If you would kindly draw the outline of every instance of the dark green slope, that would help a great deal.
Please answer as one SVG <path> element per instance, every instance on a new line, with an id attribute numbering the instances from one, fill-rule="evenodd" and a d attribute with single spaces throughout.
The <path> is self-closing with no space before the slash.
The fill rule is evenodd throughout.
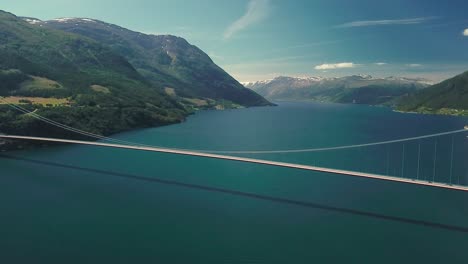
<path id="1" fill-rule="evenodd" d="M 344 103 L 348 103 L 367 104 L 371 105 L 392 104 L 395 99 L 405 95 L 413 93 L 418 90 L 418 88 L 411 86 L 404 87 L 398 86 L 393 87 L 389 86 L 384 86 L 370 85 L 368 86 L 360 87 L 352 89 L 342 89 L 339 91 L 332 97 L 334 102 Z"/>
<path id="2" fill-rule="evenodd" d="M 401 100 L 397 108 L 404 111 L 421 111 L 436 112 L 442 109 L 449 109 L 468 110 L 468 71 L 461 74 L 434 85 L 415 94 Z"/>
<path id="3" fill-rule="evenodd" d="M 33 26 L 26 23 L 14 15 L 4 12 L 0 12 L 0 54 L 2 59 L 0 65 L 5 69 L 12 68 L 21 70 L 27 74 L 42 76 L 68 84 L 74 89 L 86 88 L 96 82 L 110 84 L 123 87 L 128 84 L 141 84 L 144 80 L 124 58 L 114 53 L 109 49 L 91 40 L 79 36 Z M 114 77 L 109 79 L 108 75 Z"/>
<path id="4" fill-rule="evenodd" d="M 127 60 L 107 47 L 89 38 L 30 24 L 9 13 L 0 11 L 0 96 L 44 97 L 67 98 L 70 102 L 68 106 L 47 107 L 42 105 L 22 105 L 30 110 L 73 127 L 100 134 L 109 134 L 137 127 L 154 126 L 177 122 L 183 119 L 186 113 L 182 106 L 164 94 L 137 72 Z M 43 123 L 27 115 L 22 115 L 5 105 L 0 105 L 0 132 L 7 133 L 64 137 L 77 137 L 76 135 Z M 41 87 L 41 82 L 50 83 L 52 88 Z M 24 85 L 29 82 L 33 85 Z M 30 82 L 35 79 L 37 83 Z"/>
<path id="5" fill-rule="evenodd" d="M 168 35 L 149 35 L 133 31 L 97 20 L 75 18 L 71 19 L 45 21 L 38 24 L 45 27 L 74 33 L 91 38 L 110 47 L 116 52 L 124 57 L 144 76 L 153 83 L 159 86 L 174 88 L 179 95 L 187 97 L 206 98 L 218 100 L 228 100 L 241 105 L 250 106 L 269 105 L 269 102 L 259 95 L 243 86 L 218 66 L 201 50 L 195 46 L 188 43 L 184 38 Z"/>

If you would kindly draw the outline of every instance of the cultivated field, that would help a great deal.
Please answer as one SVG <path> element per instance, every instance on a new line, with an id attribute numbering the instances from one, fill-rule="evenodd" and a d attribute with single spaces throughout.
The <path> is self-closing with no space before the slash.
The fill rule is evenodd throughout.
<path id="1" fill-rule="evenodd" d="M 5 104 L 9 103 L 14 104 L 26 104 L 30 103 L 35 104 L 40 104 L 46 106 L 64 106 L 69 104 L 69 100 L 65 98 L 61 99 L 54 98 L 32 97 L 27 97 L 14 96 L 10 97 L 3 97 L 1 102 L 0 100 L 0 104 Z"/>

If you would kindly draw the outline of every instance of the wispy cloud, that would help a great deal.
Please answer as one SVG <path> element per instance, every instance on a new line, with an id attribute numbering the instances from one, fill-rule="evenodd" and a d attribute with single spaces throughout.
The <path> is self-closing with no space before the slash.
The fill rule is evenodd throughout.
<path id="1" fill-rule="evenodd" d="M 238 32 L 244 29 L 253 24 L 262 20 L 267 17 L 270 9 L 269 4 L 269 0 L 251 0 L 248 4 L 247 9 L 244 15 L 235 21 L 225 30 L 224 35 L 224 39 L 228 39 Z"/>
<path id="2" fill-rule="evenodd" d="M 281 67 L 289 67 L 293 65 L 298 63 L 298 60 L 303 59 L 304 59 L 304 56 L 288 56 L 284 57 L 280 57 L 260 60 L 250 61 L 245 61 L 241 63 L 228 64 L 224 65 L 223 66 L 230 69 L 254 69 L 258 68 Z"/>
<path id="3" fill-rule="evenodd" d="M 468 36 L 468 28 L 464 30 L 462 34 L 465 36 Z"/>
<path id="4" fill-rule="evenodd" d="M 355 21 L 349 22 L 336 26 L 336 27 L 340 28 L 361 27 L 375 26 L 390 25 L 401 25 L 420 24 L 432 19 L 436 18 L 434 17 L 419 17 L 417 18 L 395 19 L 379 20 L 375 20 Z"/>
<path id="5" fill-rule="evenodd" d="M 217 54 L 213 52 L 209 52 L 208 54 L 210 58 L 218 60 L 225 60 L 225 57 Z"/>
<path id="6" fill-rule="evenodd" d="M 307 48 L 312 47 L 322 46 L 326 45 L 335 44 L 341 42 L 340 40 L 333 40 L 329 41 L 323 41 L 307 43 L 300 44 L 288 46 L 271 50 L 270 49 L 269 53 L 274 53 L 284 51 L 299 49 Z"/>
<path id="7" fill-rule="evenodd" d="M 381 62 L 377 62 L 373 64 L 376 64 L 374 65 L 381 66 L 386 65 L 389 63 Z"/>
<path id="8" fill-rule="evenodd" d="M 343 62 L 341 63 L 327 64 L 323 64 L 315 66 L 314 69 L 317 70 L 327 70 L 336 69 L 349 68 L 353 68 L 357 65 L 351 62 Z"/>
<path id="9" fill-rule="evenodd" d="M 423 65 L 421 64 L 417 64 L 413 63 L 415 64 L 406 64 L 406 66 L 411 67 L 420 67 Z"/>

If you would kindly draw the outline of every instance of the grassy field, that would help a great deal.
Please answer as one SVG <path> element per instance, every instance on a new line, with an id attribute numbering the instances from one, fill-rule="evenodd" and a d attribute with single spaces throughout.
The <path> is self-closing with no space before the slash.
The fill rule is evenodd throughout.
<path id="1" fill-rule="evenodd" d="M 37 97 L 25 97 L 14 96 L 10 97 L 3 97 L 1 102 L 0 100 L 0 104 L 5 104 L 9 103 L 14 104 L 27 104 L 30 102 L 33 104 L 40 104 L 44 106 L 61 106 L 68 105 L 69 101 L 68 99 L 47 98 Z"/>
<path id="2" fill-rule="evenodd" d="M 164 90 L 167 95 L 172 96 L 176 96 L 176 93 L 174 88 L 166 87 L 165 86 Z"/>
<path id="3" fill-rule="evenodd" d="M 34 76 L 31 76 L 32 79 L 25 82 L 21 84 L 21 89 L 24 90 L 47 89 L 58 89 L 63 88 L 62 85 L 55 81 L 46 78 Z"/>
<path id="4" fill-rule="evenodd" d="M 196 106 L 207 106 L 208 104 L 209 103 L 205 100 L 193 98 L 182 98 L 186 101 Z"/>
<path id="5" fill-rule="evenodd" d="M 90 88 L 95 91 L 97 92 L 106 93 L 104 94 L 109 94 L 110 92 L 109 88 L 99 85 L 91 85 Z"/>

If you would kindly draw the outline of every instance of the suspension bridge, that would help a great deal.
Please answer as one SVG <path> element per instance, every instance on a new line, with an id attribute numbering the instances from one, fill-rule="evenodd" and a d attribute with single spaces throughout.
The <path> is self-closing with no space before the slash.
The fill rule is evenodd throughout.
<path id="1" fill-rule="evenodd" d="M 7 102 L 9 106 L 18 111 L 22 112 L 50 125 L 85 136 L 90 137 L 97 141 L 90 141 L 14 135 L 0 135 L 0 138 L 14 140 L 24 140 L 39 141 L 63 143 L 132 150 L 150 152 L 155 152 L 198 157 L 247 163 L 251 163 L 272 166 L 334 174 L 386 181 L 440 188 L 459 191 L 468 191 L 468 186 L 460 184 L 460 178 L 458 175 L 456 182 L 453 178 L 454 142 L 454 136 L 458 134 L 464 134 L 468 131 L 466 127 L 458 130 L 406 138 L 368 143 L 332 147 L 297 149 L 273 150 L 199 150 L 168 148 L 143 144 L 102 136 L 70 127 L 27 110 L 18 105 L 11 104 Z M 324 166 L 319 166 L 254 158 L 238 156 L 233 155 L 247 154 L 251 155 L 260 154 L 316 153 L 321 154 L 325 152 L 353 149 L 357 149 L 361 151 L 362 149 L 377 146 L 388 146 L 402 143 L 401 162 L 400 166 L 401 168 L 400 178 L 394 175 L 390 175 L 390 155 L 388 150 L 386 160 L 386 173 L 365 172 L 357 170 L 331 168 Z M 446 172 L 449 177 L 444 181 L 440 180 L 436 180 L 437 140 L 434 141 L 434 145 L 432 161 L 432 177 L 420 177 L 421 165 L 421 140 L 423 140 L 451 135 L 451 146 L 449 157 L 450 161 L 450 165 Z M 405 143 L 417 142 L 417 168 L 412 178 L 407 178 L 403 177 L 405 169 L 405 156 L 407 150 Z M 0 97 L 0 101 L 5 101 Z"/>
<path id="2" fill-rule="evenodd" d="M 51 138 L 8 135 L 0 135 L 0 138 L 28 140 L 53 142 L 74 144 L 94 146 L 113 148 L 136 150 L 143 151 L 156 152 L 192 156 L 216 159 L 258 164 L 304 170 L 320 172 L 373 179 L 397 182 L 413 184 L 463 191 L 468 191 L 468 186 L 455 185 L 411 179 L 401 178 L 383 175 L 336 169 L 313 166 L 298 164 L 281 162 L 266 160 L 234 156 L 216 154 L 187 150 L 141 146 L 117 144 L 74 140 Z"/>

